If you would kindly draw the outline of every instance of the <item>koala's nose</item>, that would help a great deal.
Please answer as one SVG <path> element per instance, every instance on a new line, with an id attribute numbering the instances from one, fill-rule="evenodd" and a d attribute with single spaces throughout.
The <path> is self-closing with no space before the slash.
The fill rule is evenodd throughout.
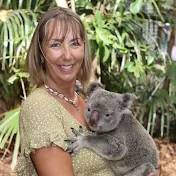
<path id="1" fill-rule="evenodd" d="M 99 111 L 95 110 L 91 112 L 91 116 L 90 117 L 89 122 L 91 126 L 96 127 L 98 123 L 99 119 Z"/>

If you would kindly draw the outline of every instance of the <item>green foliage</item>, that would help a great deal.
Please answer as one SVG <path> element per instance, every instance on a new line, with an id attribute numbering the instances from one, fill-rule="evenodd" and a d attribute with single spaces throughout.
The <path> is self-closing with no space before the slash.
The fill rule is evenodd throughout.
<path id="1" fill-rule="evenodd" d="M 87 29 L 91 43 L 92 54 L 93 58 L 98 58 L 97 73 L 102 83 L 104 83 L 107 90 L 118 92 L 135 92 L 140 98 L 137 104 L 137 110 L 136 115 L 142 123 L 153 136 L 156 132 L 156 119 L 160 121 L 160 128 L 159 132 L 161 137 L 169 136 L 170 126 L 170 119 L 175 119 L 175 112 L 168 109 L 174 109 L 175 105 L 172 99 L 176 96 L 175 87 L 175 73 L 171 67 L 174 68 L 174 64 L 170 59 L 169 55 L 164 53 L 162 45 L 163 39 L 158 35 L 156 40 L 154 42 L 150 43 L 144 38 L 143 33 L 145 23 L 155 22 L 157 24 L 159 20 L 164 23 L 169 22 L 174 29 L 175 18 L 171 14 L 172 9 L 174 11 L 173 2 L 154 0 L 150 2 L 141 0 L 131 1 L 126 0 L 100 2 L 101 1 L 92 1 L 84 1 L 84 7 L 89 7 L 87 11 L 85 11 L 81 18 L 85 21 L 85 25 Z M 78 0 L 76 4 L 77 12 L 82 11 L 83 6 L 79 6 L 81 1 Z M 169 81 L 169 88 L 164 88 L 165 81 Z M 148 8 L 154 12 L 149 14 L 144 8 Z M 148 31 L 148 35 L 152 41 L 152 31 Z M 170 16 L 165 19 L 166 16 L 169 12 Z"/>
<path id="2" fill-rule="evenodd" d="M 28 87 L 27 80 L 27 76 L 21 75 L 24 71 L 24 63 L 28 47 L 36 25 L 37 25 L 38 18 L 43 12 L 47 10 L 52 3 L 45 5 L 46 1 L 44 0 L 33 0 L 35 1 L 30 0 L 26 1 L 22 0 L 18 1 L 19 0 L 1 0 L 0 3 L 0 18 L 0 31 L 1 29 L 0 38 L 0 53 L 0 69 L 1 67 L 0 76 L 0 86 L 5 89 L 0 93 L 0 98 L 6 102 L 9 106 L 9 109 L 14 108 L 16 105 L 21 103 L 21 97 L 24 92 L 25 88 L 21 88 L 24 81 L 26 83 L 26 87 Z M 20 69 L 20 72 L 16 73 L 14 69 Z M 8 82 L 13 80 L 14 79 L 13 83 Z"/>
<path id="3" fill-rule="evenodd" d="M 8 106 L 9 112 L 4 113 L 1 121 L 0 119 L 0 149 L 5 149 L 4 158 L 13 139 L 15 142 L 15 147 L 13 153 L 13 159 L 11 165 L 12 169 L 16 164 L 17 158 L 19 150 L 20 141 L 19 134 L 19 116 L 20 108 L 15 108 L 20 106 L 22 100 L 25 99 L 29 91 L 29 85 L 28 81 L 29 73 L 25 72 L 24 63 L 28 48 L 37 23 L 38 19 L 42 14 L 46 10 L 56 2 L 54 0 L 53 2 L 46 0 L 8 0 L 0 0 L 0 31 L 1 29 L 0 38 L 0 74 L 0 85 L 1 89 L 0 94 L 0 99 L 6 102 Z M 9 145 L 6 145 L 7 139 Z"/>
<path id="4" fill-rule="evenodd" d="M 15 69 L 17 68 L 12 67 L 12 69 L 14 72 L 14 73 L 7 81 L 11 84 L 15 83 L 13 82 L 19 79 L 20 79 L 27 78 L 25 79 L 29 78 L 29 73 L 25 72 L 21 72 L 20 69 Z"/>
<path id="5" fill-rule="evenodd" d="M 176 64 L 171 61 L 168 54 L 163 51 L 161 35 L 156 38 L 152 44 L 143 36 L 145 25 L 151 22 L 158 23 L 158 21 L 170 23 L 172 28 L 175 28 L 176 21 L 172 14 L 175 7 L 172 0 L 153 0 L 149 2 L 145 0 L 109 0 L 105 1 L 99 0 L 76 0 L 76 10 L 82 19 L 88 32 L 88 36 L 91 44 L 92 58 L 97 58 L 98 62 L 97 67 L 97 72 L 99 80 L 105 84 L 107 90 L 123 93 L 124 92 L 134 92 L 139 98 L 134 109 L 135 115 L 153 136 L 157 131 L 157 127 L 161 137 L 169 136 L 170 128 L 170 121 L 174 121 L 176 116 L 175 104 L 176 100 Z M 0 122 L 0 148 L 6 148 L 5 142 L 9 139 L 9 144 L 15 138 L 15 147 L 12 166 L 15 167 L 19 146 L 19 135 L 18 124 L 20 108 L 15 108 L 20 106 L 22 100 L 25 99 L 29 92 L 28 74 L 24 69 L 24 63 L 29 44 L 38 20 L 42 13 L 55 4 L 55 1 L 43 0 L 0 0 L 0 29 L 1 31 L 0 38 L 0 65 L 1 69 L 0 74 L 0 86 L 2 90 L 0 93 L 0 99 L 4 100 L 9 106 L 10 111 L 4 114 L 4 118 Z M 148 13 L 145 7 L 153 9 L 154 13 Z M 150 29 L 149 29 L 148 35 L 153 42 Z M 161 122 L 158 128 L 156 124 L 157 119 Z"/>
<path id="6" fill-rule="evenodd" d="M 6 148 L 5 147 L 5 145 L 8 139 L 9 145 L 7 147 L 6 151 L 9 147 L 11 143 L 14 136 L 15 134 L 15 145 L 13 155 L 11 166 L 13 168 L 15 167 L 17 159 L 20 144 L 19 131 L 19 118 L 20 108 L 17 108 L 5 113 L 4 116 L 5 116 L 0 122 L 0 149 Z M 3 158 L 6 154 L 6 153 L 5 151 Z"/>
<path id="7" fill-rule="evenodd" d="M 136 0 L 135 2 L 131 3 L 130 7 L 130 11 L 134 14 L 137 14 L 141 9 L 142 8 L 143 0 Z"/>

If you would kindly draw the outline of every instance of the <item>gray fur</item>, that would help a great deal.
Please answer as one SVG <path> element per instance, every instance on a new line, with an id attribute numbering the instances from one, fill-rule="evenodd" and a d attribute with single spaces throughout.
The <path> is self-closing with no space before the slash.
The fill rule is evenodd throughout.
<path id="1" fill-rule="evenodd" d="M 77 152 L 84 147 L 88 148 L 92 150 L 102 157 L 108 160 L 110 166 L 116 176 L 146 176 L 152 173 L 155 174 L 157 173 L 158 155 L 156 146 L 152 138 L 145 129 L 133 116 L 130 110 L 131 103 L 134 98 L 137 97 L 133 94 L 120 94 L 107 91 L 103 89 L 95 83 L 92 83 L 89 87 L 89 97 L 87 102 L 86 113 L 86 120 L 91 130 L 96 132 L 95 134 L 90 136 L 85 136 L 81 130 L 78 131 L 72 128 L 75 137 L 68 139 L 69 143 L 68 151 L 73 153 Z"/>

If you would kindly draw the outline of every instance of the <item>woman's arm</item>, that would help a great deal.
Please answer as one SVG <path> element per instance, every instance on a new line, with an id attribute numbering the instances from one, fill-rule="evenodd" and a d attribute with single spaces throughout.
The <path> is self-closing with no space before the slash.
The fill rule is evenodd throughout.
<path id="1" fill-rule="evenodd" d="M 31 153 L 31 155 L 30 155 L 37 172 L 39 176 L 74 176 L 72 165 L 72 162 L 70 154 L 66 152 L 62 149 L 60 147 L 54 146 L 50 146 L 48 147 L 44 147 L 39 149 L 35 149 L 35 153 Z"/>

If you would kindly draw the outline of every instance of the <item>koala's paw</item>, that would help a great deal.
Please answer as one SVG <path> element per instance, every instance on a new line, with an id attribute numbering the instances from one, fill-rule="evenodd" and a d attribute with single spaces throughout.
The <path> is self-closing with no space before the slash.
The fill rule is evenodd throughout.
<path id="1" fill-rule="evenodd" d="M 84 147 L 83 144 L 84 146 L 83 140 L 85 137 L 83 133 L 82 127 L 80 126 L 79 130 L 77 130 L 73 128 L 71 128 L 73 133 L 75 134 L 75 137 L 72 137 L 65 140 L 67 143 L 68 141 L 68 147 L 66 151 L 70 153 L 75 153 L 79 151 L 80 149 Z"/>

